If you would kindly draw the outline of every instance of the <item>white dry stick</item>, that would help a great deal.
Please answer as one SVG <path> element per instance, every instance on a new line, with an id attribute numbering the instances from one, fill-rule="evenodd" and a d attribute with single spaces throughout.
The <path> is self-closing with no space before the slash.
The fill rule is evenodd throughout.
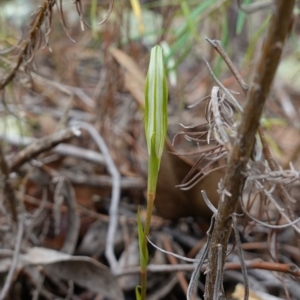
<path id="1" fill-rule="evenodd" d="M 211 75 L 215 81 L 220 87 L 220 90 L 225 94 L 226 98 L 226 100 L 232 104 L 238 111 L 240 113 L 244 112 L 242 107 L 233 95 L 233 91 L 231 91 L 224 86 L 218 79 L 213 72 L 208 62 L 203 58 L 204 61 Z M 256 134 L 254 147 L 255 151 L 253 151 L 253 156 L 254 161 L 258 161 L 261 160 L 262 154 L 262 148 L 260 140 L 258 136 Z M 219 133 L 215 131 L 215 133 L 217 133 L 218 134 Z"/>
<path id="2" fill-rule="evenodd" d="M 165 250 L 156 245 L 150 240 L 148 236 L 146 237 L 149 243 L 155 248 L 161 252 L 164 253 L 168 255 L 170 255 L 179 259 L 190 262 L 197 262 L 197 260 L 196 259 L 188 258 L 178 254 Z"/>
<path id="3" fill-rule="evenodd" d="M 95 127 L 87 123 L 83 122 L 72 122 L 72 125 L 77 125 L 86 130 L 94 140 L 102 154 L 105 158 L 107 169 L 112 178 L 112 189 L 111 202 L 109 212 L 109 224 L 106 242 L 106 247 L 105 254 L 110 266 L 113 273 L 118 273 L 118 265 L 116 257 L 114 251 L 114 240 L 118 224 L 118 210 L 120 195 L 121 181 L 120 174 L 109 152 L 109 150 L 105 142 Z"/>
<path id="4" fill-rule="evenodd" d="M 219 101 L 219 91 L 220 91 L 219 87 L 214 86 L 212 90 L 211 97 L 212 110 L 214 117 L 214 121 L 216 125 L 217 129 L 214 129 L 215 137 L 217 136 L 217 132 L 220 136 L 220 140 L 218 140 L 219 143 L 223 145 L 228 149 L 226 150 L 230 150 L 230 142 L 228 134 L 227 134 L 222 121 L 221 113 L 219 109 L 220 106 Z M 220 102 L 224 101 L 225 95 L 226 94 L 223 94 L 221 99 Z"/>
<path id="5" fill-rule="evenodd" d="M 279 184 L 281 183 L 285 185 L 289 185 L 292 184 L 297 181 L 300 180 L 300 172 L 292 169 L 290 170 L 268 171 L 267 173 L 266 173 L 251 175 L 248 178 L 248 180 L 261 180 L 266 179 L 268 182 L 273 183 Z"/>
<path id="6" fill-rule="evenodd" d="M 236 99 L 233 97 L 232 93 L 230 93 L 228 89 L 220 82 L 213 72 L 207 60 L 203 58 L 204 61 L 207 66 L 208 69 L 211 75 L 216 82 L 221 88 L 227 97 L 228 101 L 235 107 L 237 108 L 240 113 L 241 111 L 242 113 L 243 109 Z"/>
<path id="7" fill-rule="evenodd" d="M 209 209 L 213 212 L 214 215 L 217 215 L 218 211 L 217 209 L 211 202 L 207 196 L 206 192 L 203 190 L 201 190 L 201 193 L 204 200 Z"/>
<path id="8" fill-rule="evenodd" d="M 104 166 L 105 164 L 105 159 L 103 155 L 95 151 L 87 149 L 64 143 L 62 143 L 50 150 L 53 152 L 60 155 L 69 156 L 81 159 L 84 159 Z M 37 140 L 38 139 L 26 136 L 10 135 L 0 134 L 0 140 L 6 141 L 8 143 L 15 146 L 27 146 L 37 141 Z"/>
<path id="9" fill-rule="evenodd" d="M 18 221 L 18 230 L 16 238 L 15 247 L 13 255 L 12 263 L 5 281 L 5 283 L 0 293 L 0 300 L 4 300 L 6 297 L 8 293 L 12 283 L 15 271 L 17 267 L 19 259 L 20 251 L 22 240 L 24 229 L 24 221 L 23 217 L 20 217 Z"/>

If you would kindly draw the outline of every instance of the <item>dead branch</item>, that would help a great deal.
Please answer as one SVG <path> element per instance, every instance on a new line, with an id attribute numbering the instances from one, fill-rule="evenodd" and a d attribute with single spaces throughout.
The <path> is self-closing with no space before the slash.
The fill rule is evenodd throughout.
<path id="1" fill-rule="evenodd" d="M 263 110 L 281 55 L 286 37 L 288 33 L 292 17 L 293 9 L 295 1 L 289 1 L 279 0 L 274 3 L 273 15 L 270 21 L 266 38 L 252 81 L 248 94 L 241 122 L 239 126 L 237 136 L 234 142 L 233 147 L 229 154 L 229 161 L 224 181 L 221 198 L 224 201 L 219 201 L 218 212 L 212 237 L 208 259 L 208 273 L 206 281 L 205 294 L 205 299 L 211 299 L 213 298 L 218 266 L 218 245 L 222 245 L 223 255 L 222 263 L 224 267 L 228 239 L 231 232 L 231 215 L 235 212 L 242 187 L 244 183 L 245 179 L 242 175 L 249 160 L 254 142 L 256 132 L 259 124 L 259 120 Z"/>
<path id="2" fill-rule="evenodd" d="M 105 166 L 105 159 L 103 155 L 95 151 L 75 146 L 70 144 L 61 143 L 51 150 L 51 151 L 62 156 L 71 157 L 81 159 L 104 166 Z M 38 140 L 32 137 L 24 136 L 9 136 L 0 134 L 0 139 L 14 146 L 21 147 L 27 146 L 36 142 Z M 104 180 L 105 184 L 108 180 Z M 79 183 L 80 185 L 80 179 L 78 179 Z M 77 180 L 74 179 L 76 183 Z"/>
<path id="3" fill-rule="evenodd" d="M 12 219 L 16 222 L 17 222 L 17 208 L 16 210 L 17 204 L 17 198 L 11 185 L 9 179 L 9 168 L 8 163 L 3 153 L 2 149 L 2 145 L 0 145 L 0 170 L 4 177 L 4 192 L 5 198 L 8 203 L 12 215 Z"/>
<path id="4" fill-rule="evenodd" d="M 258 269 L 284 273 L 289 274 L 296 277 L 300 277 L 300 271 L 298 267 L 292 264 L 277 263 L 271 262 L 266 262 L 258 259 L 256 260 L 245 261 L 245 265 L 247 269 Z M 154 265 L 156 264 L 151 264 L 147 266 L 147 271 L 153 273 L 159 273 L 164 272 L 168 273 L 181 271 L 184 272 L 192 272 L 195 268 L 195 264 L 180 264 L 174 265 L 166 264 Z M 116 275 L 118 276 L 122 276 L 130 274 L 134 274 L 139 273 L 140 270 L 139 267 L 131 267 L 119 271 Z M 240 262 L 228 262 L 230 263 L 225 263 L 224 268 L 226 270 L 241 270 L 242 266 Z M 207 269 L 207 264 L 203 264 L 200 271 L 205 272 Z"/>
<path id="5" fill-rule="evenodd" d="M 121 178 L 120 174 L 111 156 L 108 148 L 104 140 L 94 126 L 84 122 L 74 122 L 74 124 L 78 125 L 89 133 L 94 140 L 100 150 L 105 158 L 107 169 L 110 174 L 112 178 L 112 191 L 111 202 L 109 212 L 110 217 L 107 237 L 105 254 L 109 262 L 111 269 L 116 273 L 118 266 L 116 257 L 114 251 L 114 241 L 118 223 L 118 210 L 119 202 L 120 198 Z"/>
<path id="6" fill-rule="evenodd" d="M 60 174 L 67 177 L 71 182 L 73 184 L 82 185 L 101 188 L 108 188 L 112 187 L 113 181 L 111 177 L 106 175 L 100 175 L 78 174 L 71 171 L 65 170 L 60 170 Z M 131 189 L 142 190 L 145 188 L 146 184 L 145 180 L 141 179 L 142 178 L 128 177 L 122 177 L 120 183 L 120 188 L 124 190 L 127 189 L 127 190 Z"/>
<path id="7" fill-rule="evenodd" d="M 69 139 L 74 136 L 79 136 L 80 132 L 77 128 L 73 127 L 74 128 L 69 128 L 65 130 L 62 130 L 49 136 L 47 136 L 34 142 L 18 153 L 9 166 L 11 171 L 15 171 L 23 164 L 36 156 L 41 153 L 51 149 L 60 143 Z"/>
<path id="8" fill-rule="evenodd" d="M 232 62 L 230 58 L 222 47 L 221 43 L 217 40 L 212 40 L 206 37 L 206 39 L 214 48 L 218 52 L 225 62 L 237 80 L 245 95 L 247 95 L 249 87 L 245 82 Z M 266 140 L 263 128 L 260 125 L 258 128 L 258 132 L 262 145 L 262 150 L 265 158 L 268 163 L 270 170 L 274 172 L 279 170 L 278 164 L 274 157 L 272 156 L 270 148 Z M 278 193 L 285 205 L 288 213 L 292 221 L 297 219 L 290 202 L 288 193 L 284 186 L 285 182 L 283 180 L 279 180 L 276 186 Z M 300 247 L 300 239 L 299 232 L 296 230 L 298 233 L 296 240 L 298 247 Z M 292 161 L 293 156 L 289 161 Z"/>

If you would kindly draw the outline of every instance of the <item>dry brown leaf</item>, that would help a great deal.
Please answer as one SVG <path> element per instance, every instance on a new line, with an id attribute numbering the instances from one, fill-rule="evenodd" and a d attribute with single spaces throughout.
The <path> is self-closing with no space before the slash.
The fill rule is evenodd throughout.
<path id="1" fill-rule="evenodd" d="M 145 76 L 144 74 L 135 61 L 128 55 L 122 51 L 118 49 L 114 48 L 111 48 L 110 51 L 113 56 L 122 67 L 126 70 L 125 77 L 125 86 L 135 99 L 141 107 L 144 107 L 144 90 Z"/>

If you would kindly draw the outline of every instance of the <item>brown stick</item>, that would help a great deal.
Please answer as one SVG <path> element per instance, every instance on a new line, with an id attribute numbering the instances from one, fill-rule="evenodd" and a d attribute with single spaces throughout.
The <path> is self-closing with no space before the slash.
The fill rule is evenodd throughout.
<path id="1" fill-rule="evenodd" d="M 74 128 L 69 128 L 58 132 L 53 134 L 54 135 L 47 136 L 36 141 L 29 145 L 17 154 L 9 166 L 11 171 L 15 171 L 23 164 L 36 156 L 41 153 L 46 151 L 71 138 L 75 136 L 79 136 L 81 133 L 77 128 L 73 127 Z"/>
<path id="2" fill-rule="evenodd" d="M 182 289 L 185 294 L 187 293 L 188 285 L 184 275 L 184 273 L 179 271 L 176 274 L 178 281 Z M 162 242 L 164 247 L 166 251 L 170 252 L 174 252 L 174 250 L 172 248 L 172 246 L 169 237 L 166 235 L 162 235 Z M 169 254 L 167 254 L 167 257 L 169 261 L 172 265 L 174 265 L 178 264 L 178 262 L 177 258 Z M 193 298 L 192 300 L 194 300 Z"/>
<path id="3" fill-rule="evenodd" d="M 220 41 L 216 40 L 212 40 L 208 38 L 205 39 L 214 47 L 214 49 L 218 52 L 225 62 L 231 71 L 238 82 L 244 93 L 246 97 L 248 92 L 249 87 L 243 79 L 237 70 L 229 57 L 226 52 L 222 47 Z M 258 133 L 260 137 L 262 144 L 263 152 L 264 156 L 268 163 L 271 171 L 278 171 L 279 169 L 278 165 L 274 157 L 272 156 L 270 148 L 266 140 L 263 128 L 260 125 L 258 128 Z M 286 205 L 287 211 L 292 221 L 296 219 L 296 217 L 290 202 L 287 192 L 282 184 L 277 184 L 277 191 L 283 202 Z M 300 237 L 298 233 L 297 233 L 296 239 L 297 245 L 300 250 Z M 293 155 L 290 160 L 292 162 Z M 296 151 L 297 154 L 300 151 Z M 283 167 L 285 168 L 289 166 Z"/>
<path id="4" fill-rule="evenodd" d="M 300 277 L 300 270 L 292 264 L 284 264 L 282 263 L 266 262 L 258 259 L 256 260 L 245 261 L 246 267 L 248 269 L 258 269 L 271 271 L 284 273 L 289 274 L 296 277 Z M 159 265 L 155 264 L 151 264 L 147 266 L 147 271 L 151 273 L 169 273 L 181 271 L 182 272 L 192 272 L 195 266 L 192 264 L 178 264 L 176 265 L 164 264 Z M 115 275 L 122 276 L 130 274 L 138 274 L 140 271 L 140 267 L 129 267 L 122 270 Z M 241 270 L 241 263 L 237 262 L 230 262 L 225 264 L 224 269 L 229 270 Z M 201 272 L 204 272 L 208 269 L 206 264 L 201 267 Z"/>
<path id="5" fill-rule="evenodd" d="M 4 191 L 5 199 L 8 204 L 10 211 L 12 215 L 12 219 L 16 222 L 17 222 L 17 204 L 18 202 L 13 189 L 10 182 L 9 177 L 10 172 L 9 169 L 8 163 L 3 153 L 2 146 L 0 143 L 0 171 L 4 176 L 4 180 L 5 184 L 4 187 Z"/>
<path id="6" fill-rule="evenodd" d="M 222 201 L 219 201 L 218 212 L 212 237 L 208 259 L 208 273 L 206 281 L 205 294 L 205 299 L 213 299 L 214 289 L 217 273 L 218 258 L 216 245 L 221 245 L 223 250 L 222 269 L 224 265 L 228 239 L 231 232 L 231 220 L 230 216 L 235 212 L 242 187 L 245 179 L 242 175 L 250 156 L 256 132 L 259 124 L 259 120 L 263 110 L 280 58 L 284 44 L 292 18 L 292 14 L 295 1 L 293 0 L 287 1 L 279 0 L 274 3 L 273 14 L 269 26 L 265 42 L 255 71 L 247 98 L 241 123 L 238 129 L 237 137 L 234 142 L 233 147 L 229 155 L 229 161 L 224 181 L 223 192 L 221 196 Z"/>

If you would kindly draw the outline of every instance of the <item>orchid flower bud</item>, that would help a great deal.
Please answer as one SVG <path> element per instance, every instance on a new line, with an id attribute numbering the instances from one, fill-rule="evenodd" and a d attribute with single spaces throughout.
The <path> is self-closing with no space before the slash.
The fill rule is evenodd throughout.
<path id="1" fill-rule="evenodd" d="M 163 61 L 163 52 L 161 47 L 157 45 L 151 50 L 149 67 L 145 87 L 145 132 L 149 156 L 153 155 L 155 150 L 155 156 L 159 159 L 161 158 L 164 146 L 167 128 L 167 106 L 168 92 Z"/>

